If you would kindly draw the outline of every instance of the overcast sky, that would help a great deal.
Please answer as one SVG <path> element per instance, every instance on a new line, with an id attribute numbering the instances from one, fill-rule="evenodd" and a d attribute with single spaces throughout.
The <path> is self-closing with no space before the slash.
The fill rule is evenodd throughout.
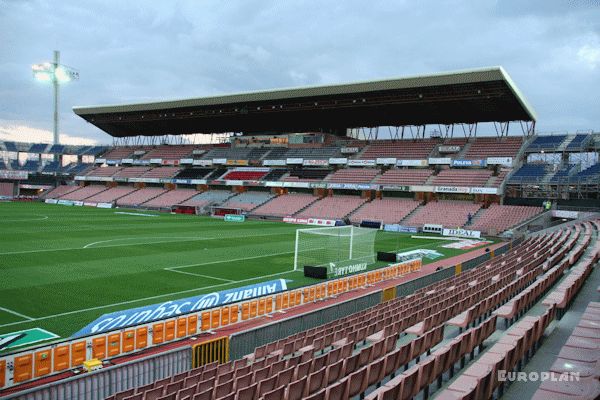
<path id="1" fill-rule="evenodd" d="M 62 63 L 80 70 L 80 80 L 63 86 L 61 94 L 61 132 L 63 141 L 111 143 L 111 137 L 74 115 L 72 106 L 109 104 L 194 97 L 271 88 L 338 83 L 501 65 L 507 70 L 538 113 L 538 131 L 571 131 L 600 128 L 600 0 L 541 0 L 385 1 L 345 0 L 295 1 L 291 0 L 249 1 L 68 0 L 52 1 L 0 0 L 0 138 L 23 141 L 51 141 L 52 117 L 52 91 L 49 85 L 32 80 L 31 64 L 51 60 L 53 49 L 61 50 Z"/>

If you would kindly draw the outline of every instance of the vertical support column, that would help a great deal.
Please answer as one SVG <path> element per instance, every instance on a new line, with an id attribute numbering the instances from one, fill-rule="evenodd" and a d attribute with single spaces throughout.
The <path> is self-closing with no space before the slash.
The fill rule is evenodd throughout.
<path id="1" fill-rule="evenodd" d="M 351 225 L 350 238 L 350 244 L 349 255 L 349 259 L 352 260 L 353 256 L 353 245 L 354 231 L 354 227 L 355 226 Z"/>
<path id="2" fill-rule="evenodd" d="M 297 266 L 298 250 L 299 232 L 299 230 L 296 230 L 295 251 L 294 249 L 294 270 L 297 270 Z"/>

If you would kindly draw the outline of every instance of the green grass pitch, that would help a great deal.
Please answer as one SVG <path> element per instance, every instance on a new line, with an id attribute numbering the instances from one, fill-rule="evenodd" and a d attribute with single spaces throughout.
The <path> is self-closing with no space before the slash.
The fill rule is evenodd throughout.
<path id="1" fill-rule="evenodd" d="M 123 210 L 70 207 L 37 203 L 0 203 L 0 334 L 38 327 L 67 337 L 96 318 L 105 313 L 251 284 L 270 279 L 283 278 L 291 280 L 289 287 L 296 287 L 316 282 L 303 276 L 302 271 L 293 271 L 293 254 L 296 229 L 307 227 L 282 223 L 250 220 L 239 224 L 208 217 L 152 213 L 156 218 L 114 213 Z M 391 250 L 425 248 L 434 249 L 448 257 L 464 253 L 464 251 L 441 248 L 442 241 L 428 239 L 413 239 L 408 235 L 378 231 L 375 250 Z"/>

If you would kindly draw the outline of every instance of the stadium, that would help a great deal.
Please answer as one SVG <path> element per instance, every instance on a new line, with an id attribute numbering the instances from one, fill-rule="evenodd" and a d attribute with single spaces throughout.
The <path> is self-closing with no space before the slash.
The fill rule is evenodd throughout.
<path id="1" fill-rule="evenodd" d="M 0 384 L 5 398 L 234 399 L 409 398 L 436 394 L 440 398 L 490 398 L 508 385 L 495 378 L 498 370 L 524 371 L 553 335 L 545 333 L 562 318 L 583 288 L 585 298 L 597 298 L 587 282 L 600 256 L 598 201 L 600 135 L 591 132 L 548 136 L 535 134 L 536 115 L 503 68 L 484 69 L 342 85 L 289 89 L 155 103 L 74 108 L 76 114 L 113 136 L 114 146 L 76 146 L 2 142 L 0 149 L 10 156 L 2 173 L 4 237 L 2 255 L 7 281 L 2 287 Z M 557 374 L 575 371 L 587 374 L 580 389 L 598 394 L 597 361 L 579 351 L 597 347 L 599 304 L 591 301 L 550 370 Z M 240 131 L 217 143 L 193 144 L 194 137 Z M 477 136 L 477 124 L 492 121 L 498 129 L 496 136 Z M 551 380 L 538 388 L 535 397 L 558 390 Z M 379 127 L 391 127 L 392 138 L 378 139 Z M 541 155 L 562 160 L 558 165 L 539 160 Z M 36 155 L 20 165 L 19 153 Z M 426 137 L 427 124 L 440 128 Z M 77 156 L 77 161 L 64 164 L 66 156 Z M 30 291 L 43 294 L 42 298 L 24 295 Z M 508 134 L 511 122 L 520 132 Z"/>
<path id="2" fill-rule="evenodd" d="M 98 105 L 74 105 L 68 117 L 111 140 L 92 144 L 61 143 L 59 132 L 59 86 L 80 76 L 77 70 L 62 64 L 56 50 L 54 63 L 35 64 L 34 78 L 54 84 L 54 140 L 51 144 L 23 133 L 20 140 L 4 139 L 4 110 L 0 116 L 0 400 L 188 400 L 589 399 L 600 399 L 600 133 L 591 130 L 539 133 L 541 119 L 507 66 L 478 67 L 405 76 L 231 92 L 166 100 L 108 102 L 104 92 L 90 93 Z M 109 98 L 132 99 L 128 91 Z M 218 71 L 223 80 L 231 70 Z"/>

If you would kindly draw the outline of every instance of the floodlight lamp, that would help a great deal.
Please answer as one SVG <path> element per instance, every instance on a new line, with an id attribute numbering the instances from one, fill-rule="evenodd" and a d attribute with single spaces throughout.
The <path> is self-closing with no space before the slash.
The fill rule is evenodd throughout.
<path id="1" fill-rule="evenodd" d="M 71 79 L 70 75 L 67 72 L 62 66 L 60 66 L 55 69 L 54 74 L 57 80 L 61 83 L 69 82 Z"/>
<path id="2" fill-rule="evenodd" d="M 51 74 L 45 71 L 36 71 L 38 72 L 34 72 L 34 78 L 39 81 L 46 82 L 48 82 L 52 80 Z"/>

